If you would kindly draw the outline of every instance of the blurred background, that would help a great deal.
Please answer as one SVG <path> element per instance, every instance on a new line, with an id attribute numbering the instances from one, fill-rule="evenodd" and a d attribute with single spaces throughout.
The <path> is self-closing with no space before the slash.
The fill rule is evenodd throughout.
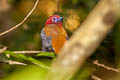
<path id="1" fill-rule="evenodd" d="M 40 0 L 40 1 L 37 7 L 30 17 L 27 20 L 24 24 L 15 30 L 5 35 L 0 37 L 0 45 L 5 46 L 7 46 L 7 49 L 11 51 L 18 50 L 41 50 L 41 41 L 40 36 L 41 30 L 44 26 L 46 19 L 54 14 L 58 14 L 64 18 L 63 23 L 66 30 L 69 36 L 70 37 L 74 31 L 78 28 L 90 12 L 95 6 L 98 2 L 100 0 L 59 0 L 59 5 L 60 10 L 58 13 L 57 2 L 58 0 Z M 106 70 L 103 68 L 99 68 L 91 63 L 91 61 L 98 60 L 99 60 L 99 62 L 109 66 L 112 67 L 119 69 L 120 57 L 120 53 L 119 55 L 120 49 L 120 39 L 119 35 L 120 31 L 120 21 L 119 21 L 115 24 L 116 28 L 110 32 L 109 31 L 108 35 L 94 55 L 91 56 L 89 60 L 85 64 L 82 69 L 78 71 L 72 80 L 92 80 L 90 76 L 93 74 L 97 75 L 97 76 L 102 78 L 104 80 L 116 80 L 113 78 L 117 75 L 115 74 L 119 75 L 118 73 Z M 29 12 L 32 8 L 35 3 L 36 0 L 0 0 L 0 33 L 6 30 L 7 30 L 20 22 Z M 1 61 L 0 66 L 0 75 L 1 79 L 6 80 L 44 80 L 41 78 L 44 78 L 45 74 L 48 70 L 41 68 L 41 67 L 30 64 L 28 66 L 18 65 L 10 65 L 6 64 Z M 49 65 L 52 63 L 53 59 L 48 58 L 44 59 L 39 59 Z M 3 55 L 0 56 L 1 60 L 3 60 Z"/>
<path id="2" fill-rule="evenodd" d="M 64 17 L 64 28 L 68 31 L 69 35 L 71 35 L 73 31 L 77 29 L 80 25 L 80 21 L 81 23 L 85 18 L 89 12 L 95 5 L 97 2 L 97 0 L 69 0 L 63 1 L 65 0 L 60 0 L 59 4 L 60 6 L 60 12 L 58 13 L 57 10 L 57 0 L 40 0 L 40 1 L 36 9 L 30 17 L 20 28 L 13 31 L 4 36 L 0 39 L 1 44 L 5 45 L 11 50 L 32 50 L 36 49 L 41 50 L 40 35 L 41 30 L 44 26 L 46 19 L 50 16 L 54 14 L 58 14 L 60 14 L 59 15 Z M 36 0 L 0 0 L 0 32 L 2 32 L 10 28 L 18 23 L 23 20 L 23 19 L 29 12 L 32 8 Z"/>

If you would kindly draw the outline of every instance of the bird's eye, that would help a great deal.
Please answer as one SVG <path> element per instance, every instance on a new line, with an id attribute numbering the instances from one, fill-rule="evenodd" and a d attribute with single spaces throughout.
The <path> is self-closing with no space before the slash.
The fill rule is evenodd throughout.
<path id="1" fill-rule="evenodd" d="M 57 18 L 55 17 L 53 17 L 52 20 L 53 22 L 57 22 Z"/>

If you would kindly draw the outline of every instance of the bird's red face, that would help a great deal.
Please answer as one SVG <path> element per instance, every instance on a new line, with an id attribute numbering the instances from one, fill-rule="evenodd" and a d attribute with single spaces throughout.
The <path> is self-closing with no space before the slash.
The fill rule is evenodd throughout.
<path id="1" fill-rule="evenodd" d="M 62 22 L 63 18 L 58 15 L 54 15 L 50 17 L 49 17 L 46 22 L 46 26 L 50 24 L 57 24 L 58 26 L 62 26 Z"/>

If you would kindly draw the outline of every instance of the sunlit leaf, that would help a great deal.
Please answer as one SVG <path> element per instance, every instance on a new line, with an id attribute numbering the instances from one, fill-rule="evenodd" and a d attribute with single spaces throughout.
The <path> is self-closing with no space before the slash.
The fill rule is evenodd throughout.
<path id="1" fill-rule="evenodd" d="M 3 80 L 43 80 L 44 79 L 47 72 L 47 70 L 42 68 L 38 66 L 33 65 L 35 66 L 32 65 L 30 66 L 28 66 L 24 68 L 20 69 L 19 69 L 16 71 L 15 71 L 6 78 L 2 79 Z"/>

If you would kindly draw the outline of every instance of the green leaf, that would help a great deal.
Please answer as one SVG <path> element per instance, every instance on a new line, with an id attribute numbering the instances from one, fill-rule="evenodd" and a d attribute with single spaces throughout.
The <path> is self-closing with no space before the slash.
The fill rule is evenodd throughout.
<path id="1" fill-rule="evenodd" d="M 13 57 L 14 60 L 20 61 L 24 62 L 22 61 L 28 61 L 32 63 L 36 64 L 42 67 L 42 68 L 49 69 L 49 66 L 48 66 L 42 62 L 29 56 L 26 56 L 22 54 L 15 54 L 14 52 L 10 51 L 6 51 L 3 53 L 8 54 L 12 57 Z M 11 57 L 10 59 L 12 59 Z"/>
<path id="2" fill-rule="evenodd" d="M 28 57 L 28 61 L 32 61 L 31 62 L 38 65 L 42 67 L 42 68 L 49 69 L 49 67 L 45 64 L 36 59 L 32 58 L 33 57 Z"/>
<path id="3" fill-rule="evenodd" d="M 36 55 L 37 56 L 42 56 L 55 58 L 55 53 L 49 52 L 43 52 Z"/>

